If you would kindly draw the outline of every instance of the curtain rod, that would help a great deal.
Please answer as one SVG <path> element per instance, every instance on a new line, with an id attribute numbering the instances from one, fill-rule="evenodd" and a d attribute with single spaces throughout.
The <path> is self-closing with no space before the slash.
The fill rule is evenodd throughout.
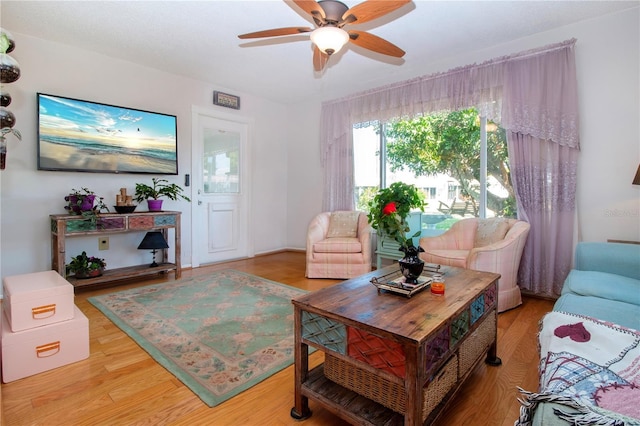
<path id="1" fill-rule="evenodd" d="M 504 63 L 513 60 L 521 59 L 562 49 L 568 46 L 573 47 L 578 39 L 575 38 L 564 41 L 507 55 L 494 58 L 478 64 L 475 63 L 454 68 L 444 71 L 422 76 L 396 83 L 392 83 L 388 85 L 357 93 L 353 95 L 329 101 L 323 102 L 323 105 L 329 105 L 346 101 L 388 90 L 400 88 L 417 82 L 424 81 L 464 71 L 470 68 L 479 68 Z"/>
<path id="2" fill-rule="evenodd" d="M 539 48 L 532 49 L 501 57 L 494 58 L 477 65 L 476 64 L 470 65 L 479 67 L 487 65 L 503 63 L 511 60 L 524 58 L 538 55 L 542 53 L 546 53 L 562 49 L 568 46 L 573 47 L 577 41 L 576 37 L 571 39 Z"/>

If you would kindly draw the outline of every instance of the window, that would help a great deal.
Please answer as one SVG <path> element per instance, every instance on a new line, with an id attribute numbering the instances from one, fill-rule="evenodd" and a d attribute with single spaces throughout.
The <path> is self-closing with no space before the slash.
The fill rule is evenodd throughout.
<path id="1" fill-rule="evenodd" d="M 433 187 L 426 187 L 428 188 L 423 188 L 424 193 L 425 191 L 426 199 L 435 199 L 436 197 L 437 192 L 437 188 Z"/>
<path id="2" fill-rule="evenodd" d="M 457 198 L 458 196 L 458 185 L 453 182 L 448 182 L 447 186 L 448 188 L 447 194 L 447 199 L 449 200 L 453 200 Z"/>
<path id="3" fill-rule="evenodd" d="M 474 108 L 455 112 L 440 112 L 410 120 L 395 120 L 381 124 L 355 125 L 353 131 L 356 208 L 367 212 L 369 202 L 380 187 L 386 187 L 397 181 L 413 184 L 424 190 L 427 203 L 423 217 L 423 229 L 447 229 L 456 221 L 466 217 L 515 216 L 515 199 L 511 185 L 505 135 L 502 129 L 480 117 Z M 480 164 L 486 164 L 486 170 L 482 172 Z"/>

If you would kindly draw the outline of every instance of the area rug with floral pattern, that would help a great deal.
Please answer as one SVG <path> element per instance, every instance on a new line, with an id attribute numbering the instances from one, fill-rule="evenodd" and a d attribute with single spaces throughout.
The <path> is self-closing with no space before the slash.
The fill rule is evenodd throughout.
<path id="1" fill-rule="evenodd" d="M 89 298 L 90 302 L 134 340 L 158 362 L 178 378 L 209 406 L 213 407 L 247 389 L 293 363 L 294 334 L 292 299 L 306 291 L 234 270 L 223 270 L 203 276 L 132 289 Z"/>

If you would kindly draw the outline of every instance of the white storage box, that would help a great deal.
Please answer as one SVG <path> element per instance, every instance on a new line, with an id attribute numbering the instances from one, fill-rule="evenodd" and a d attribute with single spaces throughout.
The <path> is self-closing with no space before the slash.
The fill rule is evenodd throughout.
<path id="1" fill-rule="evenodd" d="M 2 354 L 2 381 L 6 383 L 72 363 L 85 359 L 89 356 L 89 327 L 88 318 L 74 305 L 74 318 L 70 320 L 47 325 L 18 332 L 11 332 L 5 317 L 2 326 L 1 350 Z"/>
<path id="2" fill-rule="evenodd" d="M 5 277 L 3 281 L 4 291 L 3 289 L 4 299 L 3 305 L 11 331 L 16 332 L 53 323 L 72 319 L 74 314 L 74 287 L 56 272 L 48 271 Z"/>

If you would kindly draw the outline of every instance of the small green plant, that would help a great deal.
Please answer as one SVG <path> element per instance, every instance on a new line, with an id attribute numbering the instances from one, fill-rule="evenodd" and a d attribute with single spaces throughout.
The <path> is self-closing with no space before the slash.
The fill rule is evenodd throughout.
<path id="1" fill-rule="evenodd" d="M 4 170 L 6 165 L 7 147 L 6 135 L 12 134 L 19 140 L 23 139 L 19 131 L 8 127 L 3 127 L 5 128 L 0 129 L 0 170 Z"/>
<path id="2" fill-rule="evenodd" d="M 13 134 L 18 140 L 22 140 L 22 138 L 21 134 L 18 130 L 7 127 L 5 127 L 0 130 L 0 141 L 5 141 L 8 134 Z"/>
<path id="3" fill-rule="evenodd" d="M 4 31 L 0 33 L 0 53 L 6 53 L 11 45 L 11 42 L 9 38 L 5 32 Z"/>
<path id="4" fill-rule="evenodd" d="M 90 276 L 97 273 L 101 273 L 106 267 L 106 263 L 104 259 L 99 258 L 92 256 L 88 256 L 84 250 L 81 254 L 71 258 L 71 262 L 67 266 L 67 272 L 73 272 L 76 276 L 81 277 Z"/>
<path id="5" fill-rule="evenodd" d="M 420 235 L 420 231 L 408 238 L 406 234 L 410 229 L 406 221 L 406 218 L 412 209 L 419 209 L 424 212 L 424 196 L 423 192 L 413 185 L 402 183 L 404 182 L 397 182 L 390 185 L 388 188 L 380 189 L 369 205 L 368 219 L 371 226 L 377 230 L 380 237 L 388 237 L 396 241 L 400 246 L 403 251 L 410 247 L 414 247 L 412 239 Z"/>
<path id="6" fill-rule="evenodd" d="M 152 178 L 152 186 L 140 183 L 136 183 L 134 199 L 138 202 L 142 202 L 149 199 L 154 199 L 156 200 L 162 197 L 166 197 L 169 199 L 174 200 L 183 199 L 189 202 L 192 200 L 182 193 L 183 189 L 178 185 L 174 183 L 170 184 L 166 179 L 156 178 Z"/>

